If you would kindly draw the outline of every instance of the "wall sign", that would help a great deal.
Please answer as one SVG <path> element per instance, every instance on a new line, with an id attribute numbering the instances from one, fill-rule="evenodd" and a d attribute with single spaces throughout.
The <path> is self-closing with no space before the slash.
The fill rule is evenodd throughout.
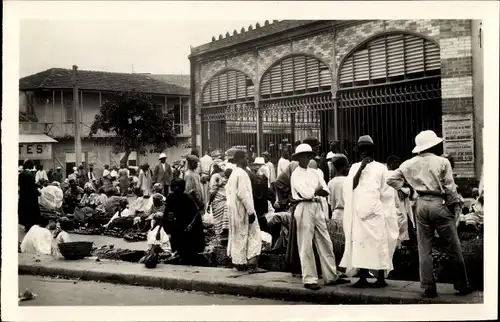
<path id="1" fill-rule="evenodd" d="M 19 144 L 19 159 L 22 160 L 28 159 L 35 160 L 48 160 L 52 159 L 52 143 L 25 143 L 23 144 Z"/>
<path id="2" fill-rule="evenodd" d="M 451 155 L 454 159 L 456 163 L 460 163 L 464 165 L 474 165 L 474 135 L 473 118 L 472 114 L 455 114 L 451 115 L 443 115 L 443 119 L 444 147 L 444 152 Z M 459 170 L 464 167 L 456 167 L 455 171 L 458 177 L 469 177 L 471 176 L 470 172 L 464 173 Z"/>

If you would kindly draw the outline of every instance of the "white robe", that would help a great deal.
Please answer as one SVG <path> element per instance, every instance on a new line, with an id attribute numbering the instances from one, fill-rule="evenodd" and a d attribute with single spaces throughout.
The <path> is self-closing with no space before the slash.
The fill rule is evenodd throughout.
<path id="1" fill-rule="evenodd" d="M 257 217 L 253 223 L 249 224 L 249 215 L 255 213 L 251 183 L 249 176 L 242 168 L 235 167 L 225 186 L 228 212 L 229 226 L 229 234 L 227 252 L 228 257 L 232 258 L 232 263 L 236 265 L 244 265 L 248 263 L 248 260 L 260 255 L 262 246 L 260 230 Z"/>
<path id="2" fill-rule="evenodd" d="M 51 255 L 53 237 L 52 233 L 46 228 L 35 225 L 30 228 L 30 229 L 24 237 L 21 244 L 21 253 L 28 253 L 40 255 Z"/>
<path id="3" fill-rule="evenodd" d="M 356 274 L 358 269 L 385 270 L 386 276 L 393 268 L 392 257 L 397 244 L 399 234 L 398 223 L 395 206 L 394 190 L 385 183 L 389 172 L 386 166 L 374 160 L 366 166 L 361 175 L 358 186 L 353 192 L 353 179 L 362 163 L 353 164 L 346 179 L 344 189 L 344 198 L 345 202 L 343 226 L 346 240 L 344 255 L 339 266 L 346 268 L 346 275 L 351 276 Z"/>

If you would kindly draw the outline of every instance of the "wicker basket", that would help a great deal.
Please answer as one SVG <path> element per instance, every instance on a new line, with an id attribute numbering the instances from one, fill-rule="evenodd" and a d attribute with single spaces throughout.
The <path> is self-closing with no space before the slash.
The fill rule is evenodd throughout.
<path id="1" fill-rule="evenodd" d="M 58 244 L 59 249 L 62 255 L 65 259 L 70 260 L 81 259 L 90 256 L 92 250 L 93 242 L 77 241 L 79 242 L 74 242 L 62 243 Z"/>

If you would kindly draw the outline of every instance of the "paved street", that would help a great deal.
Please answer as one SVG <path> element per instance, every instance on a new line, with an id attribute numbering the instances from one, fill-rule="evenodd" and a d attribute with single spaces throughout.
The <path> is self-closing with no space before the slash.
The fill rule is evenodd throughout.
<path id="1" fill-rule="evenodd" d="M 19 291 L 23 292 L 27 288 L 37 295 L 35 300 L 19 302 L 21 306 L 84 306 L 100 305 L 104 306 L 157 305 L 285 305 L 291 303 L 283 301 L 243 297 L 195 292 L 176 291 L 136 286 L 118 285 L 94 282 L 69 280 L 27 275 L 19 275 Z"/>

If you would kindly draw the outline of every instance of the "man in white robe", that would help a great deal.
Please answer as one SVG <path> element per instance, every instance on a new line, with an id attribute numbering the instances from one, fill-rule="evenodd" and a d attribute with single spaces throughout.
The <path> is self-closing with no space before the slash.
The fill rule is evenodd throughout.
<path id="1" fill-rule="evenodd" d="M 261 236 L 259 225 L 254 207 L 252 188 L 250 178 L 245 170 L 247 166 L 246 152 L 238 149 L 235 153 L 232 161 L 236 164 L 225 186 L 228 212 L 229 228 L 227 255 L 231 258 L 232 262 L 238 270 L 244 270 L 247 266 L 250 273 L 254 273 L 264 271 L 258 268 L 258 258 L 261 252 L 262 245 Z"/>
<path id="2" fill-rule="evenodd" d="M 294 216 L 297 222 L 297 238 L 302 274 L 302 278 L 305 288 L 313 290 L 320 290 L 313 246 L 313 241 L 316 246 L 321 265 L 322 275 L 325 285 L 332 285 L 350 282 L 339 278 L 331 239 L 327 229 L 328 206 L 325 197 L 329 194 L 327 186 L 322 176 L 317 170 L 308 167 L 310 161 L 315 154 L 312 149 L 308 144 L 300 144 L 296 149 L 293 159 L 299 162 L 299 166 L 293 172 L 291 176 L 291 191 L 293 200 L 297 203 L 294 213 Z"/>
<path id="3" fill-rule="evenodd" d="M 276 170 L 273 163 L 270 160 L 270 153 L 266 151 L 262 154 L 269 170 L 269 184 L 273 183 L 277 178 L 276 174 Z"/>
<path id="4" fill-rule="evenodd" d="M 345 267 L 347 276 L 353 276 L 359 271 L 360 279 L 352 286 L 357 288 L 374 287 L 383 287 L 387 286 L 385 279 L 387 275 L 393 268 L 392 257 L 397 244 L 399 231 L 395 206 L 394 190 L 385 183 L 388 173 L 387 167 L 383 164 L 373 160 L 374 144 L 370 136 L 361 136 L 358 142 L 358 149 L 363 161 L 353 164 L 350 170 L 344 186 L 344 219 L 343 224 L 346 241 L 344 254 L 340 266 Z M 375 284 L 368 283 L 369 270 L 377 271 L 377 280 Z"/>
<path id="5" fill-rule="evenodd" d="M 209 155 L 209 151 L 207 150 L 204 155 L 204 156 L 200 158 L 200 168 L 201 172 L 200 176 L 202 187 L 202 191 L 203 199 L 205 206 L 205 211 L 207 211 L 207 209 L 209 198 L 209 187 L 210 175 L 212 171 L 213 162 L 213 158 Z"/>

